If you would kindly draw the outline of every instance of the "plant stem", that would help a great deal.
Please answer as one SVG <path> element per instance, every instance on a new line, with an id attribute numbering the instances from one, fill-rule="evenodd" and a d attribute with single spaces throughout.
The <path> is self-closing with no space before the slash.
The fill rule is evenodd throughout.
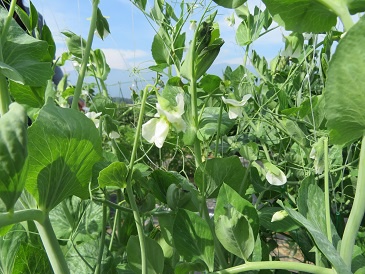
<path id="1" fill-rule="evenodd" d="M 334 12 L 338 16 L 339 16 L 343 24 L 346 31 L 348 31 L 354 24 L 353 19 L 352 21 L 351 15 L 346 4 L 346 1 L 342 1 L 324 0 L 316 0 Z"/>
<path id="2" fill-rule="evenodd" d="M 13 213 L 4 212 L 6 213 L 0 213 L 0 227 L 2 227 L 26 221 L 34 221 L 42 222 L 44 218 L 44 214 L 41 210 L 35 209 L 26 209 L 24 210 L 16 211 Z"/>
<path id="3" fill-rule="evenodd" d="M 102 206 L 103 210 L 102 229 L 99 247 L 99 252 L 97 260 L 96 268 L 94 273 L 97 274 L 101 273 L 101 262 L 102 260 L 105 243 L 106 230 L 107 216 L 107 207 L 104 203 Z"/>
<path id="4" fill-rule="evenodd" d="M 17 2 L 16 0 L 12 0 L 9 8 L 8 15 L 4 24 L 1 34 L 1 47 L 2 47 L 6 40 L 6 36 L 10 27 L 11 22 L 13 18 L 14 11 L 15 11 L 16 2 Z"/>
<path id="5" fill-rule="evenodd" d="M 324 146 L 324 159 L 325 169 L 324 173 L 325 193 L 325 204 L 326 224 L 326 231 L 328 240 L 332 243 L 331 221 L 330 210 L 330 202 L 329 183 L 329 166 L 328 147 L 328 138 L 324 138 L 323 144 Z"/>
<path id="6" fill-rule="evenodd" d="M 8 85 L 6 78 L 0 72 L 0 116 L 4 115 L 7 111 L 8 113 L 10 102 L 10 98 L 9 94 Z"/>
<path id="7" fill-rule="evenodd" d="M 45 214 L 43 221 L 39 222 L 35 222 L 37 228 L 43 244 L 52 267 L 55 274 L 66 274 L 70 273 L 68 266 L 57 239 L 52 227 L 48 214 Z"/>
<path id="8" fill-rule="evenodd" d="M 76 85 L 74 93 L 74 95 L 71 108 L 78 110 L 78 103 L 81 93 L 82 86 L 84 79 L 87 67 L 89 60 L 91 48 L 96 27 L 97 12 L 98 8 L 99 1 L 97 0 L 93 0 L 92 9 L 92 14 L 89 31 L 87 40 L 81 66 Z"/>
<path id="9" fill-rule="evenodd" d="M 220 109 L 219 113 L 218 122 L 217 132 L 216 139 L 215 151 L 214 156 L 217 157 L 218 155 L 218 151 L 220 136 L 221 125 L 222 119 L 223 106 L 223 102 L 221 101 Z"/>
<path id="10" fill-rule="evenodd" d="M 217 274 L 240 273 L 253 270 L 267 269 L 272 270 L 276 269 L 287 270 L 302 271 L 307 273 L 320 274 L 336 274 L 335 270 L 330 269 L 313 265 L 302 263 L 293 262 L 279 261 L 264 261 L 260 262 L 248 262 L 242 265 L 237 266 L 223 270 L 214 272 L 211 274 Z"/>
<path id="11" fill-rule="evenodd" d="M 365 134 L 362 139 L 362 143 L 360 153 L 360 158 L 358 176 L 356 190 L 352 208 L 349 217 L 348 221 L 345 228 L 341 244 L 340 254 L 344 261 L 348 266 L 351 266 L 353 250 L 355 242 L 356 237 L 363 218 L 365 213 L 365 205 L 364 201 L 365 193 Z"/>
<path id="12" fill-rule="evenodd" d="M 130 161 L 128 174 L 127 179 L 127 186 L 126 188 L 129 200 L 133 213 L 136 224 L 140 245 L 141 253 L 142 270 L 142 274 L 147 274 L 147 262 L 145 244 L 145 238 L 141 219 L 136 202 L 133 192 L 132 185 L 132 178 L 134 163 L 135 162 L 138 145 L 140 139 L 141 131 L 147 98 L 149 91 L 150 85 L 147 85 L 143 91 L 143 95 L 142 99 L 140 112 L 134 140 L 133 148 Z"/>

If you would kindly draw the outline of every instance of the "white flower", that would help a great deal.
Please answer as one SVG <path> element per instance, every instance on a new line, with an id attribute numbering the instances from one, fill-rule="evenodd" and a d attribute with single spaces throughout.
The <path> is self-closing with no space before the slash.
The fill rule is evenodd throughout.
<path id="1" fill-rule="evenodd" d="M 115 131 L 111 131 L 108 136 L 109 136 L 110 139 L 116 139 L 120 138 L 120 134 Z"/>
<path id="2" fill-rule="evenodd" d="M 191 20 L 190 23 L 189 29 L 195 31 L 195 30 L 197 26 L 196 23 L 198 22 L 195 20 Z"/>
<path id="3" fill-rule="evenodd" d="M 285 210 L 281 210 L 276 212 L 275 212 L 272 217 L 271 222 L 279 221 L 282 220 L 288 216 L 288 214 Z"/>
<path id="4" fill-rule="evenodd" d="M 96 119 L 100 116 L 101 116 L 102 113 L 101 112 L 97 113 L 92 111 L 93 112 L 89 112 L 85 113 L 86 116 L 93 121 L 97 129 L 99 126 L 99 119 Z"/>
<path id="5" fill-rule="evenodd" d="M 182 119 L 182 115 L 184 112 L 184 98 L 183 94 L 178 94 L 176 97 L 177 106 L 169 110 L 163 109 L 159 103 L 156 104 L 156 106 L 158 113 L 156 113 L 155 118 L 153 118 L 144 124 L 142 126 L 142 136 L 150 143 L 154 143 L 158 148 L 162 147 L 170 128 L 171 124 L 177 132 L 186 131 L 186 122 Z"/>
<path id="6" fill-rule="evenodd" d="M 232 99 L 226 99 L 226 98 L 222 96 L 222 98 L 223 102 L 227 105 L 228 109 L 229 118 L 232 119 L 234 119 L 238 117 L 242 117 L 242 108 L 252 96 L 250 95 L 252 94 L 247 94 L 245 95 L 244 95 L 241 101 L 239 101 Z"/>
<path id="7" fill-rule="evenodd" d="M 235 24 L 235 17 L 233 12 L 231 15 L 231 16 L 225 18 L 225 20 L 227 23 L 229 27 L 233 27 Z"/>
<path id="8" fill-rule="evenodd" d="M 268 162 L 265 162 L 264 165 L 266 173 L 266 179 L 271 185 L 278 186 L 284 185 L 287 181 L 286 175 L 277 167 L 274 165 Z"/>

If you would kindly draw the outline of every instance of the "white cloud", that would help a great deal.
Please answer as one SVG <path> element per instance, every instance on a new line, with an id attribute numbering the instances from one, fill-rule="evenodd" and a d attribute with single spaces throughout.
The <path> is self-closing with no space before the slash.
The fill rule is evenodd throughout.
<path id="1" fill-rule="evenodd" d="M 114 49 L 112 48 L 105 48 L 101 50 L 104 52 L 107 62 L 109 65 L 111 69 L 129 70 L 137 65 L 142 62 L 145 62 L 152 59 L 151 58 L 150 53 L 139 49 L 135 50 Z"/>

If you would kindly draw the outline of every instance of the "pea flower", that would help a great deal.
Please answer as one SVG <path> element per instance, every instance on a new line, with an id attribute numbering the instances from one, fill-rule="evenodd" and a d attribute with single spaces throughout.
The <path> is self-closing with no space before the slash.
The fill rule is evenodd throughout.
<path id="1" fill-rule="evenodd" d="M 274 222 L 282 220 L 288 216 L 288 214 L 285 210 L 281 210 L 276 212 L 275 212 L 272 217 L 271 222 Z"/>
<path id="2" fill-rule="evenodd" d="M 240 102 L 234 99 L 226 99 L 226 98 L 222 96 L 222 98 L 223 102 L 227 105 L 228 109 L 228 114 L 230 119 L 234 119 L 238 117 L 242 117 L 242 108 L 252 96 L 250 95 L 252 94 L 245 94 Z"/>
<path id="3" fill-rule="evenodd" d="M 119 133 L 115 131 L 111 131 L 108 136 L 109 136 L 110 139 L 116 139 L 120 138 L 120 134 Z"/>
<path id="4" fill-rule="evenodd" d="M 93 112 L 89 112 L 85 113 L 86 116 L 93 121 L 97 129 L 99 126 L 99 119 L 96 119 L 100 116 L 101 116 L 102 113 L 101 112 L 97 113 L 92 111 Z"/>
<path id="5" fill-rule="evenodd" d="M 263 162 L 266 173 L 266 179 L 271 185 L 278 186 L 284 185 L 287 181 L 286 175 L 285 175 L 283 171 L 282 171 L 277 167 L 269 162 Z"/>
<path id="6" fill-rule="evenodd" d="M 178 132 L 184 132 L 186 129 L 186 123 L 182 118 L 182 114 L 184 114 L 184 97 L 181 93 L 176 96 L 177 107 L 173 107 L 168 110 L 163 108 L 159 103 L 156 103 L 157 112 L 154 118 L 142 125 L 142 136 L 150 143 L 154 143 L 158 148 L 162 147 L 171 126 Z"/>

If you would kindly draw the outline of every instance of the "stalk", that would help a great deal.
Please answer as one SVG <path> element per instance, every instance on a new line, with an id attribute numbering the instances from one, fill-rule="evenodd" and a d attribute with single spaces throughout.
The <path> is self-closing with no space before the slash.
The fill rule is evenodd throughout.
<path id="1" fill-rule="evenodd" d="M 71 107 L 76 110 L 78 110 L 78 103 L 81 93 L 82 86 L 84 79 L 88 62 L 89 62 L 90 53 L 93 40 L 94 34 L 96 27 L 97 12 L 98 8 L 99 0 L 93 0 L 92 9 L 92 14 L 90 26 L 87 40 L 85 48 L 85 52 L 83 57 L 81 66 L 76 85 L 73 98 L 72 105 Z"/>
<path id="2" fill-rule="evenodd" d="M 4 75 L 0 73 L 0 116 L 4 115 L 9 109 L 10 101 L 10 97 L 8 87 L 8 83 L 5 76 Z M 15 0 L 12 0 L 9 9 L 8 15 L 4 24 L 4 26 L 1 33 L 0 40 L 0 48 L 2 48 L 5 42 L 6 42 L 6 38 L 13 16 L 15 10 L 16 2 Z M 0 51 L 0 61 L 4 61 L 1 49 Z"/>
<path id="3" fill-rule="evenodd" d="M 97 260 L 97 265 L 94 273 L 96 274 L 100 274 L 101 272 L 101 263 L 104 249 L 105 243 L 106 230 L 107 216 L 107 206 L 104 204 L 102 205 L 103 209 L 103 214 L 102 225 L 101 240 L 100 238 L 99 252 Z"/>
<path id="4" fill-rule="evenodd" d="M 330 196 L 329 189 L 329 166 L 328 147 L 328 138 L 324 138 L 324 153 L 325 171 L 324 175 L 325 191 L 325 204 L 326 224 L 326 231 L 328 240 L 332 243 L 331 221 L 330 212 L 330 201 L 329 194 Z"/>
<path id="5" fill-rule="evenodd" d="M 127 186 L 126 188 L 130 204 L 133 211 L 134 218 L 136 223 L 137 229 L 140 245 L 141 254 L 142 270 L 142 274 L 147 274 L 147 262 L 145 244 L 145 240 L 142 222 L 141 219 L 136 202 L 133 192 L 132 185 L 132 179 L 133 169 L 137 151 L 139 139 L 140 139 L 141 131 L 145 109 L 148 93 L 148 89 L 151 87 L 148 84 L 143 91 L 143 95 L 141 105 L 137 127 L 130 161 L 128 174 L 127 179 Z"/>
<path id="6" fill-rule="evenodd" d="M 221 124 L 222 118 L 223 106 L 223 102 L 221 102 L 219 114 L 218 121 L 217 133 L 216 138 L 215 151 L 214 156 L 216 157 L 218 156 L 218 152 L 219 142 L 221 135 L 220 137 Z"/>
<path id="7" fill-rule="evenodd" d="M 245 264 L 222 270 L 211 273 L 214 274 L 221 274 L 236 273 L 240 273 L 248 271 L 264 269 L 272 270 L 277 269 L 298 271 L 307 273 L 320 274 L 336 274 L 335 270 L 330 269 L 313 265 L 302 263 L 293 262 L 279 261 L 264 261 L 262 262 L 248 262 Z"/>
<path id="8" fill-rule="evenodd" d="M 4 213 L 0 213 L 0 227 L 2 227 L 26 221 L 33 221 L 42 222 L 44 218 L 44 214 L 41 210 L 35 209 L 27 209 L 23 210 L 20 210 L 13 213 L 7 213 L 9 212 Z"/>
<path id="9" fill-rule="evenodd" d="M 365 213 L 365 202 L 364 204 L 365 191 L 365 134 L 362 139 L 362 144 L 360 154 L 359 170 L 356 191 L 352 208 L 350 213 L 349 218 L 344 231 L 343 238 L 341 243 L 341 247 L 340 254 L 344 261 L 348 266 L 351 266 L 353 250 L 355 242 L 356 237 L 363 218 Z"/>
<path id="10" fill-rule="evenodd" d="M 35 222 L 37 228 L 43 244 L 50 262 L 53 270 L 55 274 L 66 274 L 70 273 L 68 266 L 57 239 L 52 227 L 49 217 L 47 212 L 42 222 Z"/>

